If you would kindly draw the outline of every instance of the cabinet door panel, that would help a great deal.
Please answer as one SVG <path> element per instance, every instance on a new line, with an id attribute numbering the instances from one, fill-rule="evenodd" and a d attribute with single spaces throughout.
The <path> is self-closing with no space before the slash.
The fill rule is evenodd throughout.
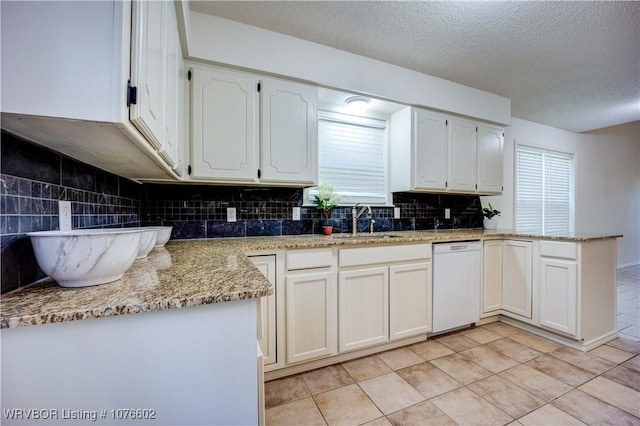
<path id="1" fill-rule="evenodd" d="M 339 320 L 339 351 L 343 352 L 388 342 L 389 320 L 388 267 L 379 267 L 366 269 L 339 272 Z"/>
<path id="2" fill-rule="evenodd" d="M 317 179 L 317 153 L 317 99 L 316 88 L 287 82 L 271 80 L 262 81 L 261 102 L 262 149 L 261 158 L 262 182 L 282 182 L 315 184 Z"/>
<path id="3" fill-rule="evenodd" d="M 540 325 L 575 336 L 577 329 L 577 269 L 576 262 L 556 259 L 540 258 Z"/>
<path id="4" fill-rule="evenodd" d="M 485 193 L 501 193 L 503 182 L 503 129 L 484 126 L 479 126 L 478 135 L 478 180 L 478 192 Z"/>
<path id="5" fill-rule="evenodd" d="M 175 169 L 178 164 L 178 144 L 181 139 L 183 115 L 183 100 L 184 86 L 183 82 L 184 74 L 184 63 L 177 28 L 171 24 L 176 22 L 175 9 L 169 6 L 166 16 L 166 44 L 167 52 L 164 105 L 163 116 L 164 131 L 162 145 L 159 154 Z"/>
<path id="6" fill-rule="evenodd" d="M 485 241 L 483 245 L 483 281 L 482 304 L 482 312 L 487 313 L 502 309 L 502 287 L 503 241 Z"/>
<path id="7" fill-rule="evenodd" d="M 389 269 L 389 330 L 390 340 L 394 340 L 428 333 L 432 328 L 431 319 L 432 295 L 431 277 L 432 273 L 430 261 L 416 264 L 392 266 Z"/>
<path id="8" fill-rule="evenodd" d="M 527 318 L 532 319 L 532 243 L 521 241 L 504 241 L 503 280 L 503 285 L 502 304 L 505 311 Z"/>
<path id="9" fill-rule="evenodd" d="M 448 189 L 452 191 L 471 192 L 476 192 L 477 137 L 476 126 L 472 121 L 457 119 L 451 119 L 449 127 L 450 134 L 449 141 L 449 168 Z"/>
<path id="10" fill-rule="evenodd" d="M 414 111 L 414 152 L 413 159 L 414 177 L 415 181 L 413 186 L 417 189 L 427 189 L 446 190 L 447 171 L 448 139 L 446 121 L 446 117 L 440 114 L 435 113 L 418 109 Z"/>
<path id="11" fill-rule="evenodd" d="M 257 111 L 257 81 L 254 77 L 242 74 L 218 70 L 194 67 L 192 81 L 192 177 L 197 178 L 211 178 L 223 180 L 253 182 L 257 182 L 257 169 L 256 165 L 257 149 L 256 127 Z"/>
<path id="12" fill-rule="evenodd" d="M 166 16 L 168 12 L 168 7 L 173 5 L 167 2 L 139 1 L 134 2 L 133 25 L 131 85 L 138 88 L 138 102 L 130 107 L 130 119 L 152 145 L 157 149 L 162 149 L 163 130 L 164 82 L 167 57 L 167 50 L 165 46 Z"/>
<path id="13" fill-rule="evenodd" d="M 258 343 L 263 353 L 264 365 L 269 365 L 277 362 L 276 336 L 276 296 L 275 292 L 276 276 L 276 263 L 274 255 L 262 256 L 249 257 L 253 263 L 274 287 L 274 292 L 272 295 L 263 297 L 257 299 L 258 317 L 257 315 L 258 327 Z"/>
<path id="14" fill-rule="evenodd" d="M 331 272 L 312 273 L 287 276 L 286 281 L 286 302 L 287 326 L 286 330 L 287 360 L 288 364 L 304 361 L 335 354 L 336 350 L 336 325 L 335 278 Z"/>

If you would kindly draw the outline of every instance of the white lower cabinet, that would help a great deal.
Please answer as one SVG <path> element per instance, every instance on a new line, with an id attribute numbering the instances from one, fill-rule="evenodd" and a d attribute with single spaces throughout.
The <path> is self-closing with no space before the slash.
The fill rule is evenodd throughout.
<path id="1" fill-rule="evenodd" d="M 329 271 L 321 272 L 304 272 L 287 275 L 286 280 L 286 342 L 287 364 L 295 363 L 332 355 L 337 353 L 336 343 L 337 339 L 336 312 L 336 282 L 334 272 Z"/>
<path id="2" fill-rule="evenodd" d="M 339 352 L 344 352 L 360 349 L 422 334 L 426 335 L 432 328 L 432 289 L 431 248 L 430 244 L 417 244 L 413 245 L 384 246 L 343 249 L 339 252 L 340 269 L 338 286 L 339 298 L 338 310 L 339 338 Z"/>
<path id="3" fill-rule="evenodd" d="M 577 327 L 577 262 L 564 259 L 558 259 L 541 257 L 539 262 L 540 272 L 540 325 L 558 331 L 574 336 L 576 335 Z"/>
<path id="4" fill-rule="evenodd" d="M 422 263 L 403 265 L 397 265 L 389 267 L 389 340 L 395 340 L 420 334 L 426 334 L 432 330 L 431 312 L 432 300 L 432 273 L 431 262 L 422 262 Z"/>
<path id="5" fill-rule="evenodd" d="M 499 311 L 502 307 L 502 290 L 503 282 L 502 278 L 503 260 L 503 240 L 488 240 L 483 242 L 483 267 L 482 310 L 482 316 L 486 316 L 495 315 L 495 311 Z"/>
<path id="6" fill-rule="evenodd" d="M 388 342 L 389 338 L 389 271 L 388 267 L 370 268 L 339 272 L 339 351 L 343 352 Z"/>
<path id="7" fill-rule="evenodd" d="M 529 319 L 532 319 L 533 259 L 532 242 L 528 241 L 505 240 L 503 248 L 503 266 L 502 277 L 503 281 L 502 292 L 502 308 L 507 315 L 512 314 Z"/>
<path id="8" fill-rule="evenodd" d="M 258 342 L 263 355 L 263 361 L 265 366 L 277 363 L 276 318 L 276 262 L 275 255 L 264 255 L 262 256 L 251 256 L 250 259 L 253 263 L 274 287 L 274 293 L 269 296 L 257 298 L 257 328 Z"/>

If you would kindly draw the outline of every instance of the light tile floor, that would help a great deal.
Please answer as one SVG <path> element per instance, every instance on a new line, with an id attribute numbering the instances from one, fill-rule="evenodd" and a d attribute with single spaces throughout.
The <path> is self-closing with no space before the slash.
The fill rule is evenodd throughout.
<path id="1" fill-rule="evenodd" d="M 619 270 L 617 276 L 619 338 L 584 354 L 501 323 L 494 323 L 401 348 L 265 383 L 266 419 L 267 425 L 504 425 L 581 425 L 585 424 L 640 425 L 640 265 Z"/>

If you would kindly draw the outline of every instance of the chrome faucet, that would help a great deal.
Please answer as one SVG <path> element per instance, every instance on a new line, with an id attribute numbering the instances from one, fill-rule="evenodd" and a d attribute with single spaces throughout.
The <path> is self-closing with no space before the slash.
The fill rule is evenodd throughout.
<path id="1" fill-rule="evenodd" d="M 359 202 L 352 207 L 352 232 L 351 234 L 355 236 L 357 233 L 357 220 L 366 210 L 368 213 L 368 217 L 372 217 L 372 211 L 370 205 L 363 205 L 362 207 L 358 212 L 357 208 L 360 204 Z M 373 233 L 373 224 L 374 222 L 372 218 L 370 228 L 370 233 Z"/>

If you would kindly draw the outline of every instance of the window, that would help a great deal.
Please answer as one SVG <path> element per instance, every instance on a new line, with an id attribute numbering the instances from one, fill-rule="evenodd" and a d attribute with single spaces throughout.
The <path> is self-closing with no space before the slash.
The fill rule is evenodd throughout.
<path id="1" fill-rule="evenodd" d="M 319 182 L 333 185 L 334 189 L 341 197 L 341 204 L 351 205 L 359 202 L 372 205 L 388 205 L 387 159 L 386 122 L 381 120 L 353 116 L 330 112 L 320 111 L 318 126 L 318 174 Z M 311 203 L 316 192 L 312 190 L 306 191 L 306 201 Z"/>
<path id="2" fill-rule="evenodd" d="M 516 181 L 515 202 L 516 230 L 520 232 L 531 232 L 549 234 L 569 233 L 574 231 L 574 188 L 573 155 L 569 154 L 538 149 L 520 145 L 516 149 Z"/>

